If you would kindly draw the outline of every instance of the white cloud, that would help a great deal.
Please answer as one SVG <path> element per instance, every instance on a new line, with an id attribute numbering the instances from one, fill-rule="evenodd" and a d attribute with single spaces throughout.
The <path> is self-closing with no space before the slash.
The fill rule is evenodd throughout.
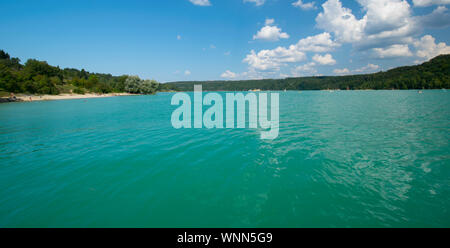
<path id="1" fill-rule="evenodd" d="M 191 72 L 189 70 L 185 70 L 184 74 L 187 76 L 191 75 Z"/>
<path id="2" fill-rule="evenodd" d="M 450 54 L 450 46 L 447 46 L 447 44 L 443 42 L 436 44 L 435 39 L 435 38 L 430 35 L 426 35 L 421 38 L 421 39 L 414 42 L 414 46 L 415 46 L 417 50 L 416 55 L 421 58 L 428 60 L 442 54 Z"/>
<path id="3" fill-rule="evenodd" d="M 181 35 L 177 35 L 177 40 L 181 40 L 182 36 L 181 38 Z"/>
<path id="4" fill-rule="evenodd" d="M 373 72 L 379 69 L 380 68 L 379 65 L 371 64 L 369 63 L 368 65 L 358 69 L 355 69 L 354 72 L 359 73 L 369 72 Z"/>
<path id="5" fill-rule="evenodd" d="M 228 51 L 223 54 L 226 56 L 228 56 L 232 54 L 230 53 L 232 52 Z"/>
<path id="6" fill-rule="evenodd" d="M 272 26 L 266 25 L 255 35 L 253 37 L 254 40 L 261 39 L 259 40 L 273 41 L 277 41 L 280 39 L 288 39 L 290 36 L 286 33 L 281 31 L 281 29 L 275 26 Z"/>
<path id="7" fill-rule="evenodd" d="M 350 9 L 344 8 L 339 0 L 328 0 L 322 5 L 323 11 L 316 18 L 317 26 L 329 32 L 335 33 L 334 34 L 339 41 L 344 42 L 353 42 L 361 40 L 363 36 L 363 32 L 367 21 L 367 16 L 360 20 L 357 20 Z"/>
<path id="8" fill-rule="evenodd" d="M 277 73 L 276 71 L 258 71 L 253 68 L 249 68 L 249 70 L 248 71 L 237 74 L 237 77 L 241 79 L 257 79 L 272 78 L 276 77 Z"/>
<path id="9" fill-rule="evenodd" d="M 260 6 L 264 4 L 265 2 L 265 0 L 244 0 L 244 4 L 246 2 L 254 3 L 256 6 Z"/>
<path id="10" fill-rule="evenodd" d="M 404 57 L 408 57 L 413 56 L 412 52 L 410 50 L 408 45 L 404 44 L 397 44 L 384 48 L 374 48 L 373 50 L 375 54 L 376 57 L 381 58 L 385 58 Z"/>
<path id="11" fill-rule="evenodd" d="M 312 59 L 316 62 L 322 65 L 335 65 L 336 63 L 336 62 L 333 58 L 331 54 L 327 54 L 322 56 L 323 55 L 315 54 Z"/>
<path id="12" fill-rule="evenodd" d="M 330 34 L 325 32 L 321 34 L 313 36 L 310 36 L 306 38 L 299 40 L 299 41 L 296 45 L 297 49 L 301 51 L 321 52 L 325 52 L 333 50 L 334 48 L 339 46 L 339 44 L 332 40 L 331 41 L 331 36 Z"/>
<path id="13" fill-rule="evenodd" d="M 316 17 L 316 27 L 325 30 L 320 34 L 304 38 L 289 46 L 257 51 L 252 50 L 243 61 L 249 65 L 249 70 L 266 72 L 279 71 L 282 67 L 297 66 L 292 70 L 296 73 L 308 71 L 311 73 L 315 66 L 322 65 L 332 65 L 337 63 L 329 52 L 342 45 L 351 44 L 356 52 L 363 56 L 372 56 L 378 58 L 388 58 L 407 57 L 429 59 L 444 53 L 450 53 L 449 47 L 445 42 L 437 43 L 432 36 L 425 36 L 420 39 L 415 38 L 426 28 L 440 28 L 450 26 L 450 11 L 444 6 L 438 6 L 431 12 L 422 16 L 414 16 L 411 5 L 411 1 L 403 0 L 357 0 L 361 7 L 361 13 L 353 14 L 351 9 L 344 7 L 341 0 L 325 0 L 322 6 L 322 11 Z M 373 72 L 379 69 L 379 65 L 370 64 L 366 66 L 352 70 L 345 68 L 335 70 L 336 74 Z M 441 1 L 415 1 L 415 6 L 429 6 L 435 4 L 445 4 Z M 309 51 L 315 54 L 310 62 L 315 65 L 308 63 L 298 66 L 294 63 L 306 61 L 306 55 Z M 266 19 L 266 26 L 274 26 L 274 19 Z M 293 6 L 299 7 L 306 2 L 294 0 Z M 272 39 L 276 40 L 281 38 L 274 35 Z"/>
<path id="14" fill-rule="evenodd" d="M 315 2 L 303 3 L 303 1 L 301 0 L 299 0 L 291 4 L 294 6 L 300 8 L 304 10 L 317 9 L 315 5 Z"/>
<path id="15" fill-rule="evenodd" d="M 211 4 L 209 0 L 189 0 L 192 4 L 200 6 L 211 6 Z"/>
<path id="16" fill-rule="evenodd" d="M 333 41 L 332 41 L 329 33 L 323 33 L 318 35 L 309 37 L 302 39 L 297 43 L 288 47 L 279 47 L 269 50 L 262 50 L 257 53 L 253 50 L 246 57 L 243 61 L 247 63 L 252 68 L 258 70 L 278 70 L 281 66 L 285 66 L 288 63 L 294 63 L 306 60 L 306 56 L 305 52 L 325 52 L 333 50 L 336 47 L 340 45 Z"/>
<path id="17" fill-rule="evenodd" d="M 230 79 L 234 79 L 238 77 L 238 74 L 235 73 L 230 71 L 231 70 L 226 70 L 225 72 L 221 74 L 221 77 L 224 78 Z"/>
<path id="18" fill-rule="evenodd" d="M 413 0 L 414 6 L 423 7 L 434 5 L 439 5 L 450 4 L 450 0 Z"/>
<path id="19" fill-rule="evenodd" d="M 351 71 L 347 68 L 339 69 L 334 69 L 333 72 L 337 75 L 347 75 L 351 73 L 351 72 L 356 73 L 366 73 L 373 72 L 379 69 L 380 68 L 379 65 L 371 64 L 369 63 L 368 65 Z"/>
<path id="20" fill-rule="evenodd" d="M 217 47 L 213 44 L 211 44 L 210 47 L 211 49 L 215 49 Z"/>
<path id="21" fill-rule="evenodd" d="M 316 64 L 313 62 L 308 63 L 303 65 L 297 66 L 292 70 L 292 75 L 295 77 L 305 76 L 309 75 L 313 75 L 317 73 L 317 71 L 315 68 Z"/>
<path id="22" fill-rule="evenodd" d="M 345 75 L 350 73 L 349 69 L 345 68 L 341 69 L 334 69 L 333 72 L 338 75 Z"/>
<path id="23" fill-rule="evenodd" d="M 265 25 L 268 26 L 266 25 L 270 25 L 274 24 L 275 20 L 273 19 L 269 19 L 269 18 L 265 20 Z"/>
<path id="24" fill-rule="evenodd" d="M 438 6 L 433 12 L 427 15 L 421 16 L 416 17 L 418 24 L 419 22 L 422 27 L 443 28 L 442 27 L 450 26 L 450 14 L 448 10 L 445 6 Z"/>
<path id="25" fill-rule="evenodd" d="M 276 26 L 273 25 L 275 21 L 274 19 L 266 19 L 265 21 L 265 25 L 261 30 L 257 32 L 257 34 L 253 36 L 254 41 L 255 40 L 259 39 L 260 40 L 273 41 L 277 41 L 280 39 L 288 39 L 290 36 L 286 33 Z"/>
<path id="26" fill-rule="evenodd" d="M 246 57 L 243 61 L 247 63 L 252 68 L 259 70 L 278 70 L 283 64 L 288 63 L 293 63 L 302 61 L 306 59 L 306 55 L 302 52 L 297 49 L 293 44 L 288 48 L 282 47 L 278 47 L 274 49 L 270 50 L 262 50 L 257 53 L 253 50 Z"/>
<path id="27" fill-rule="evenodd" d="M 363 7 L 367 11 L 365 16 L 366 20 L 365 33 L 369 35 L 373 34 L 377 34 L 388 31 L 393 31 L 408 25 L 409 22 L 411 22 L 411 11 L 410 6 L 408 2 L 404 0 L 357 0 Z"/>
<path id="28" fill-rule="evenodd" d="M 365 12 L 363 18 L 357 19 L 350 9 L 343 7 L 341 1 L 337 0 L 328 0 L 322 5 L 323 11 L 316 17 L 317 26 L 329 32 L 333 33 L 337 41 L 345 43 L 349 43 L 361 50 L 377 47 L 383 48 L 395 44 L 411 42 L 411 35 L 416 34 L 420 26 L 412 15 L 409 3 L 405 0 L 357 0 L 360 4 Z"/>

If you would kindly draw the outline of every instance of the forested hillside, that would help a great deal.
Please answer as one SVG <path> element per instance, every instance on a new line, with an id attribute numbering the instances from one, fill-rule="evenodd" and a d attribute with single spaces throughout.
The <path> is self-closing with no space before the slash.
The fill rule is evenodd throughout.
<path id="1" fill-rule="evenodd" d="M 362 75 L 310 77 L 278 79 L 248 80 L 242 81 L 218 81 L 176 82 L 167 84 L 174 87 L 181 91 L 193 91 L 193 84 L 202 84 L 205 91 L 245 91 L 253 89 L 270 90 L 313 90 L 336 89 L 374 89 L 378 90 L 385 89 L 435 89 L 450 88 L 450 55 L 441 55 L 425 63 L 415 66 L 409 66 L 396 68 L 388 71 Z"/>
<path id="2" fill-rule="evenodd" d="M 72 93 L 83 94 L 87 92 L 100 93 L 116 93 L 123 92 L 145 94 L 152 94 L 159 91 L 192 91 L 195 84 L 202 84 L 205 91 L 247 91 L 252 89 L 271 90 L 303 90 L 346 89 L 435 89 L 450 88 L 450 55 L 441 55 L 421 65 L 400 67 L 384 72 L 380 72 L 372 74 L 341 76 L 304 77 L 296 78 L 252 80 L 232 81 L 200 81 L 176 82 L 161 84 L 153 80 L 143 80 L 136 76 L 114 76 L 110 74 L 92 73 L 82 70 L 67 68 L 63 69 L 50 65 L 46 62 L 33 59 L 29 59 L 25 64 L 21 64 L 19 58 L 14 58 L 0 49 L 0 92 L 26 93 L 33 94 L 49 94 Z"/>
<path id="3" fill-rule="evenodd" d="M 92 73 L 82 70 L 67 68 L 63 69 L 50 65 L 46 62 L 33 59 L 27 60 L 25 64 L 21 64 L 19 58 L 14 58 L 4 51 L 0 49 L 0 92 L 26 93 L 33 94 L 47 94 L 74 93 L 83 94 L 87 92 L 98 93 L 116 93 L 123 92 L 145 94 L 152 94 L 158 91 L 170 90 L 169 85 L 160 84 L 154 80 L 142 80 L 136 76 L 130 76 L 126 75 L 120 76 L 113 76 L 110 74 Z"/>

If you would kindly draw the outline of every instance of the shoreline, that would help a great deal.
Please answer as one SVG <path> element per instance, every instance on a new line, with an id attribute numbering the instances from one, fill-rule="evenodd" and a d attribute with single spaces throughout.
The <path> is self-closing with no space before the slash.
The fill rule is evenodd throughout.
<path id="1" fill-rule="evenodd" d="M 138 94 L 122 93 L 118 93 L 98 94 L 88 93 L 83 95 L 81 94 L 71 94 L 49 95 L 32 95 L 18 94 L 14 96 L 16 96 L 16 100 L 11 101 L 7 101 L 8 97 L 3 98 L 1 99 L 6 99 L 6 101 L 0 101 L 1 102 L 24 102 L 43 101 L 64 100 L 86 99 L 95 98 L 103 98 L 121 96 L 134 96 Z"/>
<path id="2" fill-rule="evenodd" d="M 104 98 L 122 96 L 137 96 L 141 94 L 121 93 L 111 93 L 103 94 L 87 93 L 83 95 L 81 94 L 67 94 L 51 95 L 37 95 L 17 94 L 12 101 L 10 97 L 0 97 L 0 103 L 17 102 L 24 102 L 43 101 L 66 100 L 88 99 L 95 98 Z M 320 91 L 326 92 L 345 91 L 393 91 L 391 90 L 378 90 L 370 89 L 348 90 L 341 90 L 337 89 L 335 90 L 288 90 L 285 92 L 295 92 Z M 448 89 L 409 89 L 407 90 L 397 90 L 400 91 L 419 91 L 419 93 L 429 90 L 441 90 L 445 91 Z M 216 90 L 212 91 L 203 91 L 206 92 L 256 92 L 254 91 L 229 91 Z M 272 91 L 279 92 L 284 92 L 281 90 L 262 90 L 259 92 L 268 92 Z M 194 92 L 192 91 L 166 91 L 170 93 L 185 92 Z"/>

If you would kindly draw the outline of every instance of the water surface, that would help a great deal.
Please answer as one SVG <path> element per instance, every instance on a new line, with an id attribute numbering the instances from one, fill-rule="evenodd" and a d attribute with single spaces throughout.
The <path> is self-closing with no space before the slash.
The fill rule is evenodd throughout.
<path id="1" fill-rule="evenodd" d="M 117 97 L 113 98 L 0 104 L 0 227 L 450 227 L 450 94 L 444 91 L 424 91 L 423 95 L 415 91 L 341 91 L 337 92 L 292 92 L 280 93 L 280 136 L 274 140 L 260 140 L 260 130 L 248 129 L 173 129 L 170 122 L 171 113 L 176 108 L 170 105 L 172 93 L 161 93 L 155 96 Z"/>

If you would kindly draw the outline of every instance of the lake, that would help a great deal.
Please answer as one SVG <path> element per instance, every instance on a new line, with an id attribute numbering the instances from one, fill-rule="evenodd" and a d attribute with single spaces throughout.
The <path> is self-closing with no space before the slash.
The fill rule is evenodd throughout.
<path id="1" fill-rule="evenodd" d="M 0 227 L 450 227 L 450 92 L 441 90 L 425 90 L 422 95 L 415 91 L 326 91 L 280 92 L 280 126 L 278 139 L 262 141 L 259 129 L 174 129 L 171 124 L 171 114 L 176 107 L 169 104 L 174 93 L 160 93 L 154 96 L 138 96 L 22 103 L 0 104 Z"/>

